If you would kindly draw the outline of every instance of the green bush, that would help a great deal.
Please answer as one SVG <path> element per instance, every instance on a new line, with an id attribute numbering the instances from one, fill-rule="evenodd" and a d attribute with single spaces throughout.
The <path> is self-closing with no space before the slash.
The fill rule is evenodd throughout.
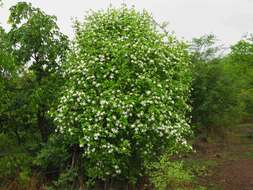
<path id="1" fill-rule="evenodd" d="M 187 185 L 189 187 L 190 184 L 193 183 L 194 177 L 192 173 L 189 168 L 186 168 L 183 162 L 184 161 L 171 161 L 169 156 L 165 154 L 158 162 L 153 163 L 152 168 L 150 175 L 150 180 L 154 186 L 156 190 L 178 189 L 186 189 Z"/>
<path id="2" fill-rule="evenodd" d="M 89 178 L 104 179 L 116 176 L 133 181 L 145 173 L 145 163 L 158 158 L 164 151 L 175 152 L 181 147 L 189 148 L 186 138 L 190 131 L 186 115 L 191 108 L 187 105 L 191 78 L 189 68 L 189 58 L 185 44 L 179 41 L 173 36 L 160 32 L 152 17 L 146 12 L 140 12 L 124 7 L 120 9 L 110 9 L 93 13 L 86 17 L 84 23 L 76 23 L 76 35 L 73 48 L 68 58 L 64 71 L 66 82 L 57 110 L 52 111 L 52 115 L 57 126 L 57 131 L 64 136 L 66 143 L 70 145 L 78 145 L 84 167 L 85 175 Z"/>
<path id="3" fill-rule="evenodd" d="M 15 180 L 17 180 L 20 186 L 21 187 L 25 187 L 27 184 L 31 176 L 31 174 L 32 156 L 27 151 L 24 146 L 21 146 L 17 144 L 17 143 L 12 137 L 2 133 L 0 133 L 0 187 L 3 186 L 10 181 Z"/>
<path id="4" fill-rule="evenodd" d="M 69 159 L 70 159 L 70 155 L 67 148 L 63 142 L 62 140 L 64 140 L 58 135 L 51 135 L 51 136 L 48 141 L 41 149 L 37 156 L 34 160 L 34 164 L 38 166 L 43 170 L 48 172 L 52 172 L 56 174 L 58 173 L 58 171 L 66 166 Z"/>

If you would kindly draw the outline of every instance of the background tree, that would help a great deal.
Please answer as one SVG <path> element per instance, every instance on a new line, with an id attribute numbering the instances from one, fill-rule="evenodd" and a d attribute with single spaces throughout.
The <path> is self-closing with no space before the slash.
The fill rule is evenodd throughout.
<path id="1" fill-rule="evenodd" d="M 25 96 L 18 96 L 21 95 L 17 90 L 19 82 L 18 69 L 15 58 L 12 53 L 11 49 L 11 45 L 9 42 L 8 34 L 0 26 L 0 101 L 0 155 L 0 188 L 7 180 L 12 180 L 21 173 L 29 168 L 27 163 L 30 163 L 30 157 L 24 153 L 23 147 L 20 146 L 22 137 L 25 134 L 20 132 L 24 125 L 23 124 L 22 120 L 24 112 L 19 112 L 20 100 Z"/>
<path id="2" fill-rule="evenodd" d="M 60 85 L 60 69 L 62 61 L 65 57 L 65 53 L 68 47 L 68 42 L 67 37 L 60 32 L 56 22 L 56 17 L 47 15 L 38 8 L 34 8 L 31 4 L 24 2 L 20 2 L 10 8 L 10 13 L 9 22 L 11 26 L 11 29 L 9 33 L 10 40 L 13 48 L 13 53 L 21 66 L 22 66 L 23 72 L 30 76 L 29 83 L 32 87 L 32 89 L 30 96 L 30 102 L 33 103 L 36 110 L 36 120 L 37 126 L 40 131 L 42 140 L 46 143 L 50 130 L 50 121 L 48 118 L 46 113 L 52 103 L 58 88 Z"/>
<path id="3" fill-rule="evenodd" d="M 11 93 L 10 89 L 13 85 L 13 81 L 16 76 L 17 72 L 15 62 L 15 60 L 10 51 L 10 45 L 8 41 L 8 36 L 4 29 L 0 27 L 0 91 L 2 92 L 0 95 L 1 99 L 0 110 L 0 116 L 1 114 L 0 121 L 0 127 L 1 125 L 0 131 L 4 131 L 4 127 L 7 128 L 5 124 L 3 124 L 10 120 L 7 120 L 8 116 L 7 112 L 8 106 L 11 101 L 10 96 L 11 98 Z"/>
<path id="4" fill-rule="evenodd" d="M 230 55 L 234 62 L 238 63 L 239 64 L 246 64 L 253 65 L 253 35 L 248 35 L 231 47 L 231 50 Z"/>
<path id="5" fill-rule="evenodd" d="M 246 112 L 246 117 L 251 118 L 253 114 L 253 35 L 251 34 L 250 34 L 235 44 L 231 46 L 231 51 L 229 55 L 229 59 L 230 63 L 234 64 L 235 67 L 237 67 L 237 74 L 240 78 L 239 80 L 243 81 L 243 85 L 241 87 L 241 95 L 242 99 L 245 103 L 246 107 L 245 114 Z"/>
<path id="6" fill-rule="evenodd" d="M 41 149 L 41 141 L 46 142 L 53 125 L 47 114 L 48 109 L 53 105 L 57 95 L 58 90 L 63 82 L 61 79 L 61 65 L 68 47 L 68 38 L 60 32 L 56 22 L 56 17 L 47 15 L 39 9 L 32 7 L 30 3 L 20 2 L 10 8 L 10 13 L 9 21 L 11 28 L 9 32 L 6 32 L 0 27 L 0 96 L 1 100 L 0 105 L 0 179 L 0 186 L 12 179 L 25 188 L 30 178 L 33 174 L 34 164 L 35 158 Z"/>
<path id="7" fill-rule="evenodd" d="M 192 54 L 192 61 L 193 63 L 200 62 L 209 62 L 219 58 L 222 54 L 223 47 L 221 45 L 217 45 L 217 39 L 215 35 L 211 34 L 207 35 L 205 35 L 198 38 L 193 38 L 190 44 L 190 51 Z"/>
<path id="8" fill-rule="evenodd" d="M 232 64 L 229 60 L 230 60 L 229 56 L 223 56 L 219 54 L 221 47 L 217 46 L 215 37 L 212 35 L 209 35 L 193 39 L 191 48 L 192 56 L 192 61 L 193 81 L 192 86 L 193 90 L 191 99 L 193 108 L 192 112 L 193 118 L 193 122 L 207 129 L 213 130 L 213 129 L 217 130 L 235 123 L 239 122 L 244 112 L 244 103 L 241 98 L 240 95 L 242 89 L 243 81 L 240 77 L 238 70 L 239 68 Z"/>

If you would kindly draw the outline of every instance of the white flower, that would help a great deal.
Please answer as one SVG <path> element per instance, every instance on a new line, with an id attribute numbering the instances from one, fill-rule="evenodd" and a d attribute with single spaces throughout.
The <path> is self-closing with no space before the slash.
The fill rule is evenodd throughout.
<path id="1" fill-rule="evenodd" d="M 106 104 L 108 102 L 104 100 L 101 100 L 100 103 L 102 105 Z"/>
<path id="2" fill-rule="evenodd" d="M 119 170 L 118 168 L 115 172 L 118 174 L 122 173 L 121 172 L 120 168 Z"/>
<path id="3" fill-rule="evenodd" d="M 94 140 L 98 140 L 98 137 L 101 135 L 99 133 L 95 133 L 94 136 Z"/>

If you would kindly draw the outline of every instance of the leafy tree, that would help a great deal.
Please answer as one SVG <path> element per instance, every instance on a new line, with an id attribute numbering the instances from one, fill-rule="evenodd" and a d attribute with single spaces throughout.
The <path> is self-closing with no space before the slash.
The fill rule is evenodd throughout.
<path id="1" fill-rule="evenodd" d="M 207 62 L 215 59 L 219 57 L 219 53 L 222 49 L 222 46 L 220 46 L 216 45 L 217 41 L 217 39 L 215 35 L 211 34 L 207 35 L 205 35 L 198 38 L 193 38 L 190 45 L 190 51 L 192 54 L 192 61 L 193 63 L 200 62 Z"/>
<path id="2" fill-rule="evenodd" d="M 8 119 L 7 118 L 6 110 L 8 109 L 8 105 L 11 100 L 11 94 L 10 87 L 13 83 L 13 78 L 15 78 L 16 74 L 16 69 L 15 60 L 10 51 L 10 45 L 8 42 L 8 36 L 4 30 L 4 29 L 0 27 L 0 93 L 1 102 L 0 105 L 0 127 L 1 125 L 0 132 L 4 131 L 3 130 L 4 124 Z"/>
<path id="3" fill-rule="evenodd" d="M 216 40 L 213 35 L 208 35 L 193 40 L 191 49 L 192 53 L 192 63 L 193 78 L 192 87 L 193 89 L 191 98 L 193 110 L 192 112 L 193 118 L 193 122 L 210 129 L 220 129 L 221 127 L 228 126 L 237 122 L 239 122 L 244 112 L 244 103 L 241 98 L 240 94 L 242 89 L 243 81 L 240 77 L 239 68 L 230 62 L 230 56 L 221 57 L 218 53 L 222 47 L 216 46 Z"/>
<path id="4" fill-rule="evenodd" d="M 30 76 L 24 73 L 20 74 L 19 67 L 11 49 L 11 44 L 9 40 L 9 35 L 0 27 L 0 50 L 0 95 L 1 99 L 0 108 L 0 132 L 2 132 L 14 135 L 14 139 L 16 139 L 20 144 L 21 140 L 21 136 L 20 131 L 29 129 L 33 121 L 31 118 L 33 108 L 28 106 L 30 100 L 28 99 L 31 85 L 27 86 Z"/>
<path id="5" fill-rule="evenodd" d="M 13 49 L 13 53 L 18 61 L 18 64 L 21 66 L 23 75 L 30 77 L 28 89 L 32 89 L 31 94 L 29 94 L 30 102 L 35 109 L 37 126 L 40 131 L 42 140 L 46 143 L 50 130 L 50 121 L 46 113 L 53 102 L 57 89 L 60 85 L 59 74 L 62 61 L 64 59 L 66 50 L 68 47 L 68 42 L 67 37 L 60 32 L 56 22 L 56 16 L 49 16 L 39 9 L 34 7 L 30 4 L 25 2 L 20 2 L 10 8 L 10 13 L 9 22 L 11 26 L 11 29 L 8 35 L 12 44 Z"/>
<path id="6" fill-rule="evenodd" d="M 245 111 L 248 116 L 248 117 L 252 117 L 253 111 L 253 69 L 253 36 L 252 34 L 245 37 L 241 40 L 231 47 L 231 51 L 229 55 L 229 60 L 232 64 L 236 65 L 238 72 L 237 71 L 239 77 L 240 77 L 239 81 L 240 80 L 244 82 L 242 86 L 241 87 L 241 93 L 242 101 L 244 101 L 246 105 L 246 109 Z"/>
<path id="7" fill-rule="evenodd" d="M 189 58 L 185 44 L 179 41 L 173 36 L 159 32 L 151 16 L 147 12 L 140 13 L 134 10 L 123 7 L 119 9 L 110 9 L 104 12 L 100 11 L 87 16 L 84 23 L 76 23 L 76 36 L 74 42 L 74 47 L 68 57 L 64 72 L 66 83 L 57 109 L 52 112 L 59 133 L 63 135 L 67 144 L 72 147 L 76 147 L 73 156 L 78 154 L 82 164 L 77 167 L 81 167 L 88 178 L 99 179 L 103 180 L 113 176 L 120 176 L 131 181 L 145 174 L 145 163 L 156 159 L 167 150 L 172 154 L 177 152 L 182 147 L 188 147 L 185 137 L 190 131 L 186 114 L 191 109 L 187 104 L 191 80 L 189 68 Z"/>
<path id="8" fill-rule="evenodd" d="M 231 47 L 231 51 L 230 55 L 233 60 L 233 62 L 235 62 L 239 64 L 241 64 L 241 63 L 253 65 L 253 35 L 249 35 L 249 36 L 244 38 Z"/>
<path id="9" fill-rule="evenodd" d="M 40 142 L 40 133 L 44 142 L 46 142 L 52 125 L 49 118 L 46 114 L 50 106 L 54 103 L 54 99 L 61 84 L 60 69 L 68 44 L 67 37 L 59 32 L 59 29 L 56 24 L 56 17 L 49 16 L 40 10 L 32 7 L 31 4 L 21 2 L 10 8 L 11 14 L 9 20 L 12 29 L 7 33 L 0 27 L 0 128 L 0 175 L 1 181 L 0 186 L 9 180 L 23 180 L 24 176 L 28 179 L 33 166 L 32 162 L 38 151 Z"/>
<path id="10" fill-rule="evenodd" d="M 0 161 L 0 189 L 5 183 L 5 182 L 18 176 L 23 172 L 28 172 L 31 157 L 26 154 L 26 153 L 20 145 L 22 136 L 23 134 L 19 133 L 22 126 L 20 123 L 23 117 L 24 112 L 20 112 L 19 107 L 20 103 L 18 100 L 22 99 L 24 96 L 19 97 L 20 93 L 15 90 L 19 84 L 19 78 L 17 74 L 18 72 L 18 68 L 16 64 L 16 60 L 11 51 L 11 45 L 9 42 L 8 34 L 0 26 L 0 101 L 1 99 L 0 106 Z"/>

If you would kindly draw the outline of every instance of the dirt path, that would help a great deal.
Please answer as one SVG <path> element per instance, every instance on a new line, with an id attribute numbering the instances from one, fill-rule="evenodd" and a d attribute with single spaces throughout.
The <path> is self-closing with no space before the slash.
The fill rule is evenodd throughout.
<path id="1" fill-rule="evenodd" d="M 245 124 L 238 127 L 239 128 L 234 128 L 227 136 L 225 143 L 218 143 L 208 144 L 202 145 L 202 155 L 200 155 L 200 159 L 204 159 L 215 163 L 215 165 L 209 168 L 209 169 L 205 176 L 200 177 L 200 183 L 209 190 L 253 190 L 253 124 Z"/>
<path id="2" fill-rule="evenodd" d="M 230 161 L 226 162 L 217 168 L 213 177 L 213 179 L 217 182 L 218 186 L 225 190 L 252 190 L 253 188 L 253 160 L 247 159 L 238 159 L 240 160 Z"/>

